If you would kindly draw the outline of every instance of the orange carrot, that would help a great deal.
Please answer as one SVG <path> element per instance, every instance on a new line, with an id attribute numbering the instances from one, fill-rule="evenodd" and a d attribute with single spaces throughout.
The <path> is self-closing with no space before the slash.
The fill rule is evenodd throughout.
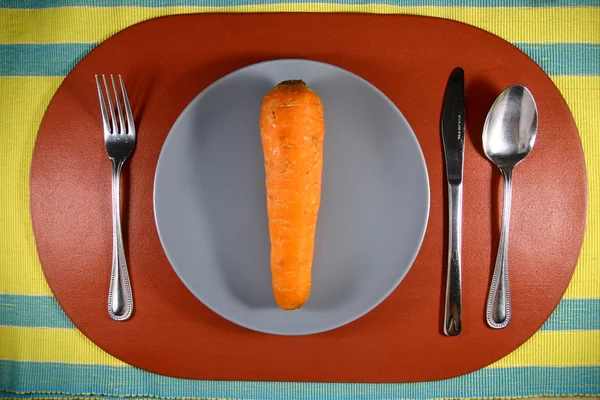
<path id="1" fill-rule="evenodd" d="M 273 291 L 277 303 L 283 310 L 292 310 L 302 307 L 309 297 L 311 285 L 311 276 L 317 215 L 320 206 L 324 127 L 323 108 L 319 96 L 308 88 L 302 80 L 293 80 L 280 83 L 265 96 L 261 108 L 260 127 L 266 175 L 267 206 L 271 247 L 271 267 Z"/>

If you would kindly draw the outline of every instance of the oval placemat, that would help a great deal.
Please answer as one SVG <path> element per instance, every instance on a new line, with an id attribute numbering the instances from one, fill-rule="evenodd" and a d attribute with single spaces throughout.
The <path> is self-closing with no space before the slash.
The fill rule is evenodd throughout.
<path id="1" fill-rule="evenodd" d="M 67 76 L 50 103 L 39 130 L 32 161 L 30 198 L 33 226 L 41 264 L 54 295 L 72 322 L 101 349 L 130 364 L 155 373 L 183 378 L 241 380 L 353 382 L 401 382 L 437 380 L 461 375 L 489 365 L 519 347 L 541 327 L 563 296 L 576 265 L 584 234 L 587 206 L 586 172 L 580 139 L 570 111 L 555 85 L 539 66 L 511 44 L 487 32 L 454 21 L 424 17 L 338 14 L 263 14 L 241 15 L 206 14 L 165 17 L 135 25 L 106 40 L 85 57 Z M 431 192 L 430 218 L 423 245 L 412 269 L 398 288 L 377 308 L 351 324 L 326 333 L 296 337 L 266 335 L 234 325 L 209 310 L 188 291 L 171 268 L 161 248 L 154 221 L 152 195 L 155 168 L 163 142 L 177 116 L 196 95 L 215 80 L 239 68 L 260 61 L 282 58 L 304 58 L 327 62 L 354 72 L 377 86 L 398 106 L 413 128 L 421 144 L 429 172 Z M 501 199 L 500 174 L 482 153 L 481 134 L 485 116 L 494 99 L 506 86 L 518 83 L 530 88 L 539 108 L 539 131 L 534 151 L 515 171 L 509 260 L 514 319 L 506 330 L 491 330 L 484 322 L 485 304 L 498 242 Z M 113 322 L 106 312 L 111 259 L 110 164 L 105 153 L 94 74 L 117 73 L 124 75 L 139 130 L 136 150 L 124 168 L 123 187 L 124 234 L 136 307 L 131 321 Z M 463 334 L 452 339 L 442 334 L 443 293 L 446 261 L 446 195 L 439 121 L 444 90 L 449 73 L 458 65 L 466 71 L 467 133 L 464 177 L 463 246 Z"/>

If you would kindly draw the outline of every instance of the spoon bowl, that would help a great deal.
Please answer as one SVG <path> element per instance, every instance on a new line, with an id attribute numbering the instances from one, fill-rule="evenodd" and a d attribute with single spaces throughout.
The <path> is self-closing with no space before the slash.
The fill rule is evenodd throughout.
<path id="1" fill-rule="evenodd" d="M 538 114 L 536 104 L 530 91 L 523 86 L 515 85 L 507 88 L 501 93 L 492 106 L 485 121 L 483 132 L 483 145 L 485 154 L 501 171 L 504 183 L 502 225 L 499 246 L 486 309 L 486 321 L 490 327 L 498 329 L 506 327 L 510 321 L 512 315 L 508 271 L 508 243 L 511 205 L 512 197 L 512 169 L 529 154 L 535 142 L 537 131 Z"/>
<path id="2" fill-rule="evenodd" d="M 492 106 L 487 116 L 483 130 L 483 145 L 486 156 L 499 167 L 512 168 L 524 159 L 530 152 L 535 142 L 537 131 L 537 107 L 532 95 L 526 87 L 519 85 L 515 85 L 507 88 L 500 94 Z"/>

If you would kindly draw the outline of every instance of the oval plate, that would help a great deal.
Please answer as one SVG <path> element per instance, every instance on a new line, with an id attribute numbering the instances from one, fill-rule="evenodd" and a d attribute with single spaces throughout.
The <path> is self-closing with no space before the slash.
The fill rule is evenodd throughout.
<path id="1" fill-rule="evenodd" d="M 174 270 L 190 291 L 209 308 L 230 321 L 256 331 L 285 335 L 313 334 L 333 329 L 361 317 L 382 302 L 398 285 L 410 269 L 422 243 L 429 212 L 429 186 L 426 166 L 420 146 L 409 124 L 397 108 L 381 91 L 359 76 L 329 64 L 305 60 L 288 59 L 264 62 L 240 69 L 215 82 L 196 97 L 181 114 L 173 126 L 160 153 L 154 184 L 154 204 L 156 223 L 162 245 Z M 322 99 L 325 112 L 325 133 L 322 198 L 317 227 L 311 296 L 303 308 L 295 311 L 281 311 L 273 299 L 269 259 L 270 247 L 266 209 L 265 177 L 259 125 L 260 105 L 265 94 L 278 83 L 290 79 L 303 79 Z"/>

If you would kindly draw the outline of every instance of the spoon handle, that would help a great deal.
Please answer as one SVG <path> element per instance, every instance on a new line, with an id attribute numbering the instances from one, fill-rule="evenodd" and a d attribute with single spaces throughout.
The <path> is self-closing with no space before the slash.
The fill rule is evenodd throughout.
<path id="1" fill-rule="evenodd" d="M 508 268 L 508 250 L 509 234 L 510 216 L 512 196 L 512 169 L 501 168 L 504 183 L 502 225 L 500 239 L 495 266 L 487 303 L 486 315 L 486 319 L 489 326 L 496 329 L 504 328 L 509 324 L 511 317 L 511 305 L 509 281 Z"/>
<path id="2" fill-rule="evenodd" d="M 456 336 L 460 334 L 462 326 L 461 318 L 462 308 L 461 269 L 461 248 L 462 226 L 462 184 L 448 184 L 449 204 L 449 219 L 450 225 L 449 229 L 448 260 L 445 303 L 444 328 L 445 335 L 450 336 Z"/>

